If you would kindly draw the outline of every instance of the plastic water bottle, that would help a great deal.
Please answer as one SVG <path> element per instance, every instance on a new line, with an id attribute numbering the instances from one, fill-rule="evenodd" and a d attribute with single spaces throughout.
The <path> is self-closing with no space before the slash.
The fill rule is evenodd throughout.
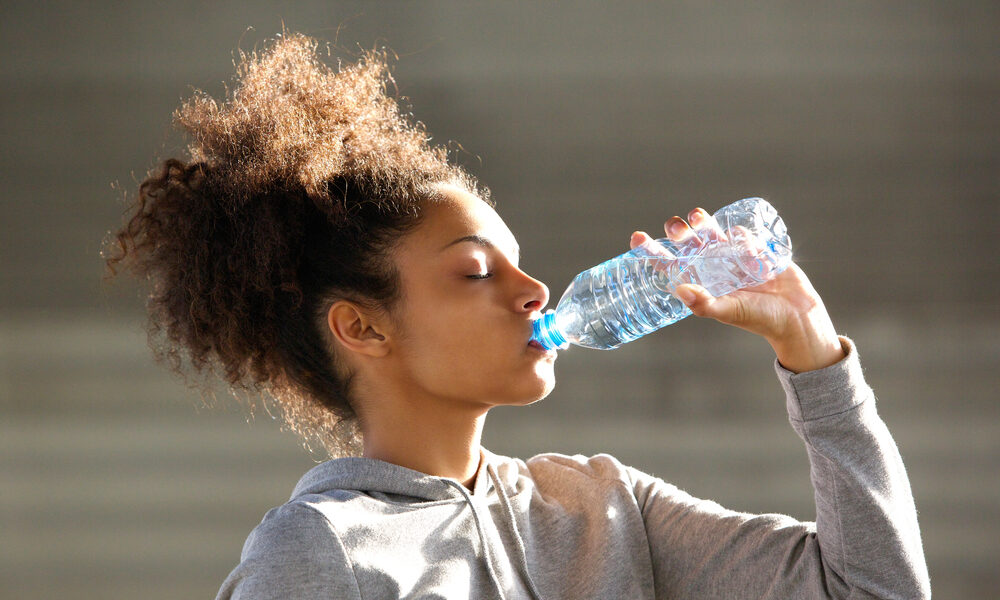
<path id="1" fill-rule="evenodd" d="M 579 274 L 565 291 L 556 307 L 534 322 L 533 339 L 547 349 L 566 348 L 570 343 L 596 349 L 612 349 L 690 315 L 692 311 L 672 294 L 678 285 L 692 283 L 700 285 L 715 297 L 765 282 L 784 270 L 791 262 L 791 244 L 785 225 L 773 207 L 762 198 L 747 198 L 726 206 L 714 214 L 725 239 L 708 231 L 702 231 L 679 244 L 664 238 L 643 245 Z"/>

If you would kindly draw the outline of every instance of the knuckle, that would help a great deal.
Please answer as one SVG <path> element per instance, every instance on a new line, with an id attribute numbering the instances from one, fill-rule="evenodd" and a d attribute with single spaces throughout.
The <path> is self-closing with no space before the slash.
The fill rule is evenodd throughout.
<path id="1" fill-rule="evenodd" d="M 748 312 L 745 303 L 735 298 L 733 314 L 735 323 L 744 324 L 747 320 Z"/>

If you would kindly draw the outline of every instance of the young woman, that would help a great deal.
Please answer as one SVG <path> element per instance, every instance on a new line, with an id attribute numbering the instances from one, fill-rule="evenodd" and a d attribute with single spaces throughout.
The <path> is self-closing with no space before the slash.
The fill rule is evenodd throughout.
<path id="1" fill-rule="evenodd" d="M 121 262 L 152 283 L 150 330 L 162 340 L 157 355 L 186 374 L 216 373 L 233 387 L 270 396 L 294 431 L 327 447 L 334 458 L 306 472 L 287 503 L 268 512 L 246 541 L 240 562 L 218 592 L 220 598 L 840 598 L 924 598 L 930 594 L 913 500 L 899 453 L 877 412 L 851 340 L 838 336 L 818 295 L 795 265 L 767 284 L 715 299 L 696 286 L 681 286 L 676 293 L 695 313 L 760 334 L 772 345 L 792 425 L 806 444 L 815 491 L 817 522 L 729 511 L 603 455 L 589 457 L 548 454 L 522 460 L 495 455 L 480 446 L 483 424 L 491 407 L 534 403 L 553 390 L 555 354 L 530 343 L 531 323 L 550 301 L 547 288 L 518 267 L 518 243 L 473 178 L 448 162 L 444 150 L 430 146 L 424 130 L 406 119 L 384 89 L 390 80 L 383 58 L 375 53 L 334 72 L 317 59 L 315 40 L 292 34 L 242 61 L 234 88 L 222 105 L 199 93 L 174 115 L 192 138 L 189 161 L 167 160 L 141 184 L 131 218 L 113 240 L 108 261 L 113 271 Z M 698 208 L 664 225 L 668 236 L 678 241 L 717 224 Z M 632 246 L 649 241 L 647 234 L 635 233 Z"/>

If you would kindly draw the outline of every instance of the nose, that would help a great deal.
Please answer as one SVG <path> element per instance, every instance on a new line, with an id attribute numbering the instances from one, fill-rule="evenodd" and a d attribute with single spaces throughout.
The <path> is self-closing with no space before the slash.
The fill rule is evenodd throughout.
<path id="1" fill-rule="evenodd" d="M 520 311 L 539 311 L 545 307 L 549 300 L 549 290 L 545 284 L 531 277 L 522 271 L 518 270 L 520 275 L 519 288 L 515 304 L 516 309 Z"/>

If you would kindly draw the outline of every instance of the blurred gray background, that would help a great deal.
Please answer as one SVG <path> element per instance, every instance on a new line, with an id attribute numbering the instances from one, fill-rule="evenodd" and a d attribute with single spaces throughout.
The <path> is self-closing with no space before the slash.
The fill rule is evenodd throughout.
<path id="1" fill-rule="evenodd" d="M 197 394 L 152 362 L 143 331 L 143 293 L 135 281 L 101 284 L 100 241 L 122 218 L 121 192 L 131 193 L 156 160 L 178 154 L 182 142 L 170 129 L 170 114 L 195 86 L 220 96 L 238 46 L 248 50 L 286 27 L 332 41 L 349 52 L 385 43 L 400 55 L 394 72 L 401 92 L 438 142 L 457 141 L 456 157 L 492 188 L 500 213 L 521 241 L 524 269 L 548 283 L 555 298 L 578 271 L 625 250 L 630 232 L 642 228 L 659 237 L 663 220 L 698 205 L 713 210 L 747 195 L 768 197 L 788 222 L 800 263 L 821 293 L 840 331 L 856 340 L 883 417 L 896 437 L 912 479 L 936 598 L 994 598 L 1000 588 L 1000 432 L 997 388 L 1000 363 L 1000 269 L 995 242 L 999 225 L 1000 4 L 995 2 L 681 3 L 325 2 L 5 3 L 0 21 L 0 249 L 0 598 L 209 598 L 238 559 L 244 538 L 268 508 L 284 502 L 298 477 L 317 460 L 264 413 L 249 421 L 238 405 L 201 408 Z M 700 496 L 746 511 L 781 511 L 806 520 L 814 517 L 805 453 L 788 424 L 767 343 L 740 331 L 692 318 L 612 352 L 572 349 L 560 355 L 555 393 L 535 406 L 492 413 L 484 443 L 495 452 L 526 456 L 543 450 L 612 454 Z"/>

